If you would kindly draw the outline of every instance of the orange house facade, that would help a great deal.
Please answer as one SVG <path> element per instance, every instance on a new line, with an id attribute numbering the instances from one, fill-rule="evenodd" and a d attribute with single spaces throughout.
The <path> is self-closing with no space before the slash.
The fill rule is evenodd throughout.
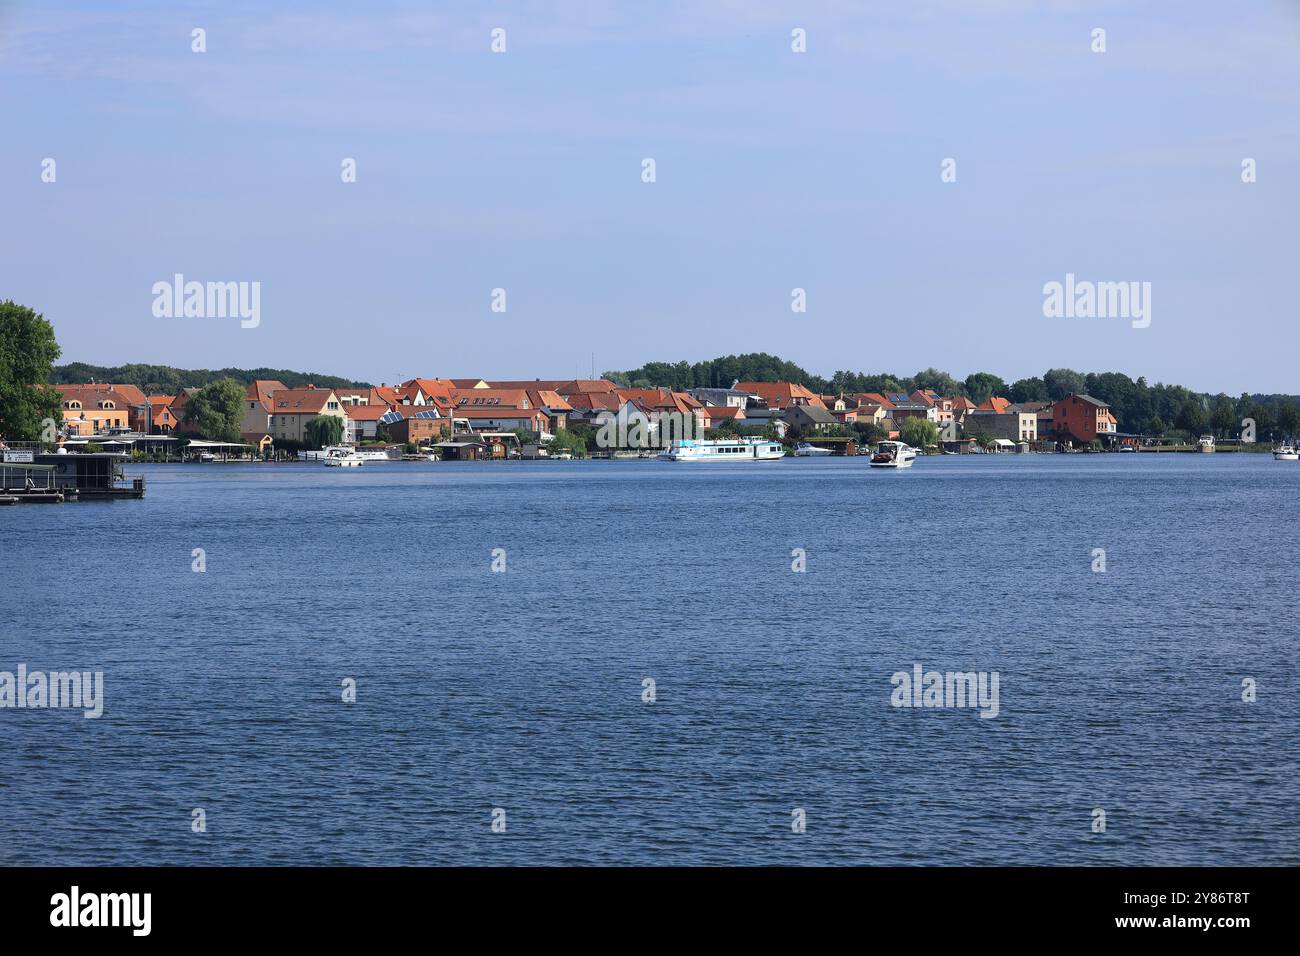
<path id="1" fill-rule="evenodd" d="M 150 431 L 149 401 L 135 385 L 92 384 L 50 386 L 62 394 L 61 408 L 65 433 L 71 436 L 91 436 L 112 429 L 130 429 L 143 432 Z"/>

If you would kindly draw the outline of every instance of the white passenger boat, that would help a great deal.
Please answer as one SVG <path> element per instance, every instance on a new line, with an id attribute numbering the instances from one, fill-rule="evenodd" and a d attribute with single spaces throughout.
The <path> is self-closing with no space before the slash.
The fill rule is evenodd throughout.
<path id="1" fill-rule="evenodd" d="M 902 441 L 879 441 L 870 462 L 870 467 L 887 468 L 907 468 L 911 467 L 916 456 L 916 450 Z"/>
<path id="2" fill-rule="evenodd" d="M 784 457 L 784 449 L 781 443 L 772 440 L 753 438 L 741 438 L 730 440 L 711 440 L 691 439 L 675 440 L 668 449 L 657 456 L 661 460 L 678 461 L 751 461 L 779 460 Z"/>
<path id="3" fill-rule="evenodd" d="M 1273 454 L 1274 460 L 1286 460 L 1293 461 L 1300 460 L 1300 453 L 1294 445 L 1284 444 L 1274 450 Z"/>
<path id="4" fill-rule="evenodd" d="M 1197 446 L 1197 451 L 1204 453 L 1211 453 L 1215 452 L 1215 438 L 1211 435 L 1203 435 L 1198 439 Z"/>
<path id="5" fill-rule="evenodd" d="M 360 467 L 367 459 L 358 454 L 353 450 L 341 447 L 332 447 L 326 451 L 323 461 L 327 467 Z"/>
<path id="6" fill-rule="evenodd" d="M 806 442 L 799 442 L 795 450 L 795 455 L 799 457 L 823 457 L 833 455 L 833 450 L 812 445 Z"/>

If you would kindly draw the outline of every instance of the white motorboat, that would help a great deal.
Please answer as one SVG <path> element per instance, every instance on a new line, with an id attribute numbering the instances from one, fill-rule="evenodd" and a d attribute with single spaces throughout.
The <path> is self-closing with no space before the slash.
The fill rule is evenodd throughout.
<path id="1" fill-rule="evenodd" d="M 823 457 L 833 455 L 833 449 L 818 447 L 805 442 L 799 442 L 795 450 L 794 454 L 799 457 Z"/>
<path id="2" fill-rule="evenodd" d="M 343 447 L 331 447 L 322 460 L 327 467 L 358 467 L 364 464 L 367 459 L 358 454 L 354 451 Z"/>
<path id="3" fill-rule="evenodd" d="M 870 467 L 887 468 L 907 468 L 911 467 L 916 456 L 916 450 L 904 442 L 887 440 L 878 442 L 875 453 L 871 456 Z"/>
<path id="4" fill-rule="evenodd" d="M 755 461 L 778 460 L 784 457 L 784 449 L 779 441 L 753 438 L 741 438 L 728 440 L 711 440 L 691 439 L 675 440 L 669 448 L 657 456 L 660 460 L 677 461 Z"/>
<path id="5" fill-rule="evenodd" d="M 1300 451 L 1294 445 L 1284 444 L 1274 450 L 1273 454 L 1274 460 L 1284 460 L 1293 461 L 1300 460 Z"/>
<path id="6" fill-rule="evenodd" d="M 1211 435 L 1203 435 L 1198 439 L 1197 446 L 1197 451 L 1204 453 L 1211 453 L 1215 452 L 1215 438 Z"/>
<path id="7" fill-rule="evenodd" d="M 355 455 L 364 461 L 392 461 L 386 449 L 382 448 L 359 448 L 348 445 L 338 445 L 325 448 L 322 457 L 328 459 L 333 453 L 338 453 Z"/>

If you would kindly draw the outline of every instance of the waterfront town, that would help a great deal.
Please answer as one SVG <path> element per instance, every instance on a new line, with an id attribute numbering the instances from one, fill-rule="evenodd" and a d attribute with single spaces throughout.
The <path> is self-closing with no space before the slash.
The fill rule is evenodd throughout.
<path id="1" fill-rule="evenodd" d="M 627 388 L 605 378 L 560 380 L 488 380 L 472 378 L 414 378 L 397 384 L 350 388 L 309 385 L 291 388 L 276 380 L 254 380 L 244 388 L 237 439 L 207 434 L 189 407 L 200 390 L 187 387 L 173 394 L 147 394 L 135 384 L 93 383 L 58 385 L 63 419 L 53 442 L 67 451 L 99 450 L 133 452 L 135 457 L 258 458 L 292 456 L 327 445 L 377 445 L 401 454 L 452 458 L 580 456 L 629 457 L 668 445 L 675 438 L 755 435 L 844 455 L 865 452 L 873 442 L 900 439 L 923 451 L 955 453 L 1104 450 L 1141 447 L 1142 436 L 1120 432 L 1108 404 L 1087 394 L 1070 394 L 1056 401 L 1015 402 L 996 395 L 983 401 L 939 395 L 933 390 L 820 394 L 796 382 L 737 381 L 729 388 Z"/>

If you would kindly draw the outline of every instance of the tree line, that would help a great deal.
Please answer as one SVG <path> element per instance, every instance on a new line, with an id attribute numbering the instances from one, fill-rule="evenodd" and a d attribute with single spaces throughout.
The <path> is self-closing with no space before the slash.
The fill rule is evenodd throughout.
<path id="1" fill-rule="evenodd" d="M 289 388 L 305 387 L 310 384 L 332 389 L 369 387 L 369 383 L 310 372 L 306 373 L 283 369 L 260 368 L 250 369 L 228 368 L 216 370 L 200 369 L 183 369 L 162 365 L 136 364 L 108 367 L 76 362 L 53 367 L 47 380 L 51 384 L 78 384 L 92 381 L 136 385 L 147 394 L 175 394 L 185 387 L 201 387 L 225 379 L 232 379 L 244 387 L 256 380 L 278 380 Z"/>

